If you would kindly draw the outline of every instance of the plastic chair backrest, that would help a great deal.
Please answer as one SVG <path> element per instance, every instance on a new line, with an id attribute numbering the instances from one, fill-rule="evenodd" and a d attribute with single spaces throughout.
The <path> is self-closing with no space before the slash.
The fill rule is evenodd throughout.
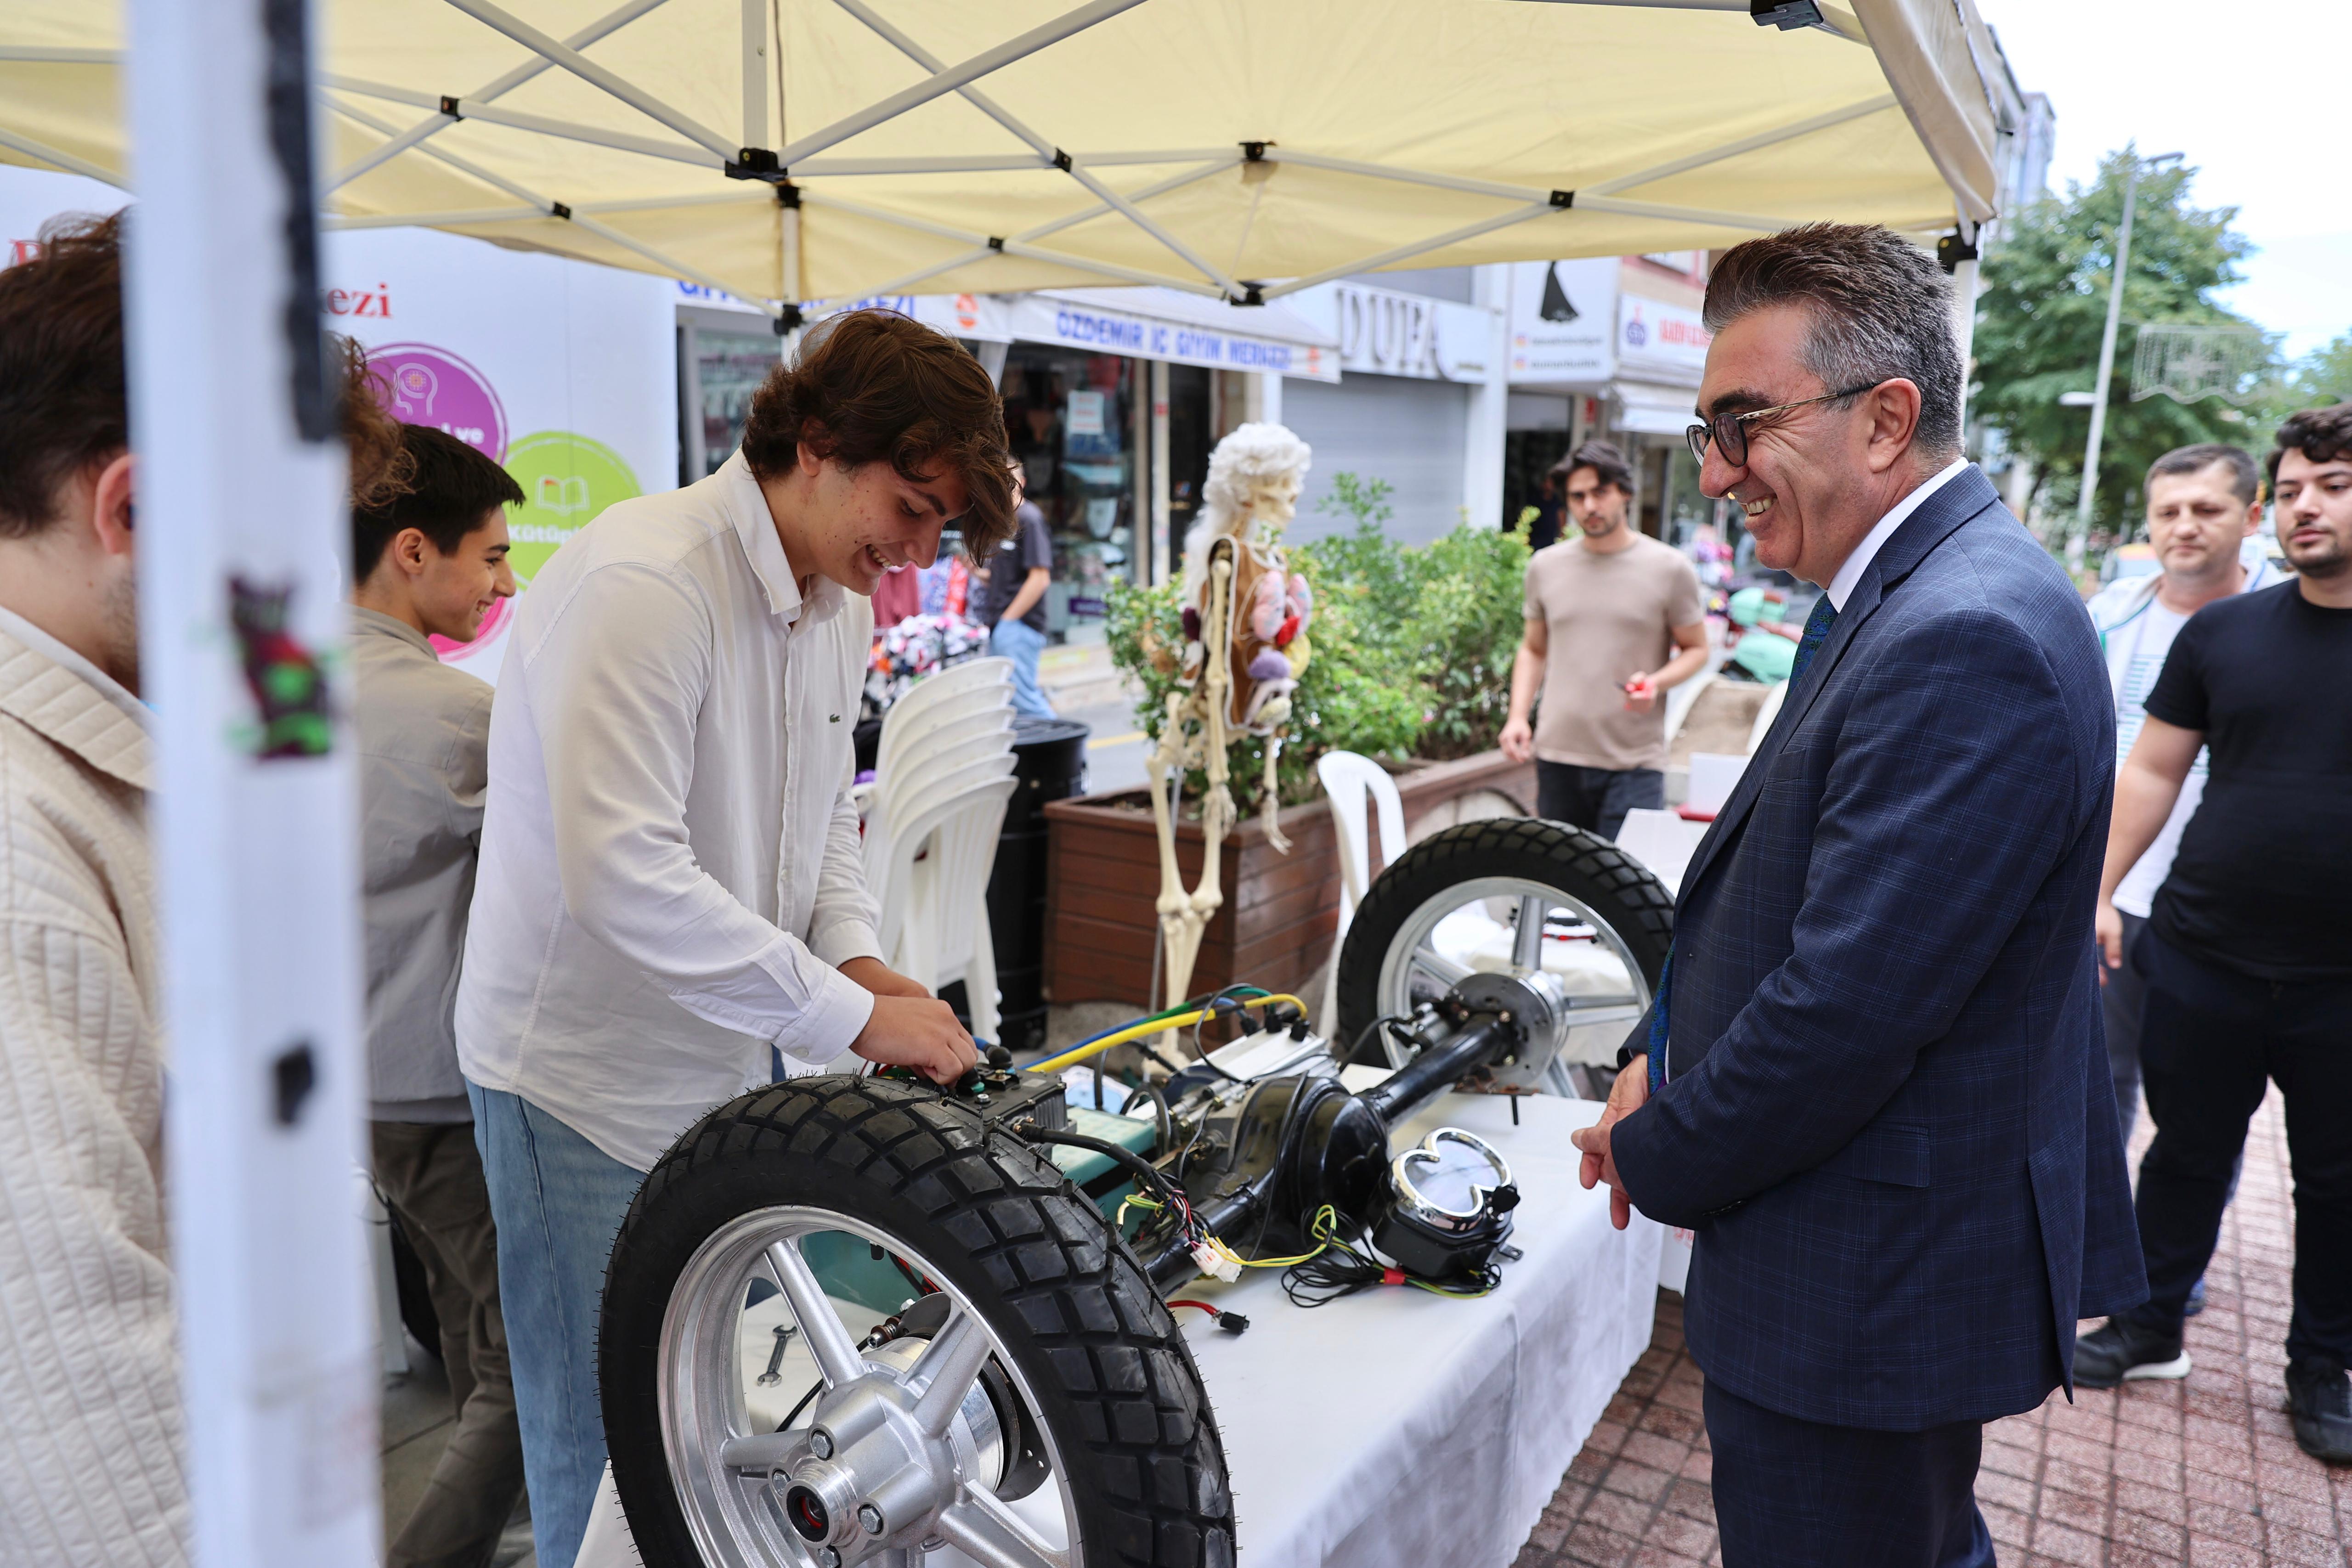
<path id="1" fill-rule="evenodd" d="M 1402 800 L 1392 777 L 1370 758 L 1346 751 L 1330 751 L 1318 760 L 1318 772 L 1332 813 L 1341 870 L 1341 894 L 1328 978 L 1326 985 L 1323 1020 L 1327 1030 L 1336 1027 L 1337 964 L 1356 907 L 1368 889 L 1371 878 L 1367 799 L 1377 811 L 1383 864 L 1395 861 L 1405 850 Z"/>
<path id="2" fill-rule="evenodd" d="M 887 782 L 932 769 L 942 758 L 960 757 L 970 751 L 1010 750 L 1013 737 L 1014 711 L 1009 702 L 960 712 L 940 711 L 928 716 L 933 720 L 920 734 L 911 737 L 885 758 L 877 756 L 877 782 Z"/>
<path id="3" fill-rule="evenodd" d="M 940 725 L 999 706 L 1009 712 L 1012 705 L 1012 666 L 1009 660 L 996 658 L 970 661 L 919 681 L 885 713 L 883 731 L 877 746 L 877 772 L 885 771 L 901 750 Z"/>
<path id="4" fill-rule="evenodd" d="M 887 782 L 867 815 L 866 858 L 869 878 L 894 855 L 897 845 L 931 809 L 949 802 L 971 790 L 1013 777 L 1017 764 L 1008 744 L 993 751 L 980 751 L 955 758 L 942 758 L 940 765 L 918 773 L 902 771 Z"/>
<path id="5" fill-rule="evenodd" d="M 1018 781 L 1009 774 L 951 795 L 942 795 L 908 816 L 905 831 L 892 840 L 878 864 L 869 860 L 869 885 L 881 910 L 878 938 L 887 964 L 935 990 L 952 978 L 965 977 L 976 1030 L 992 1037 L 995 1027 L 992 947 L 984 897 L 1005 808 Z"/>

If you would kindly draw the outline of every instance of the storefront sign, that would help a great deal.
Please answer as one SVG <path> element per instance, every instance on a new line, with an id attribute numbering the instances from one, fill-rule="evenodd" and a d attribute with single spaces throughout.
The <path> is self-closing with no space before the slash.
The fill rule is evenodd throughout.
<path id="1" fill-rule="evenodd" d="M 1372 373 L 1423 380 L 1482 382 L 1487 375 L 1495 316 L 1490 309 L 1419 294 L 1350 283 L 1333 283 L 1305 289 L 1283 302 L 1338 340 L 1337 366 L 1349 374 Z"/>
<path id="2" fill-rule="evenodd" d="M 1704 371 L 1706 349 L 1711 339 L 1696 309 L 1628 294 L 1618 298 L 1616 350 L 1620 371 L 1678 384 L 1696 385 Z"/>
<path id="3" fill-rule="evenodd" d="M 1334 382 L 1339 379 L 1339 367 L 1331 352 L 1314 343 L 1296 343 L 1226 328 L 1162 319 L 1055 295 L 1045 293 L 991 298 L 1002 308 L 1009 339 L 1209 368 L 1266 372 Z"/>
<path id="4" fill-rule="evenodd" d="M 1593 384 L 1606 382 L 1615 371 L 1612 340 L 1621 264 L 1615 256 L 1512 265 L 1508 374 L 1512 383 Z"/>

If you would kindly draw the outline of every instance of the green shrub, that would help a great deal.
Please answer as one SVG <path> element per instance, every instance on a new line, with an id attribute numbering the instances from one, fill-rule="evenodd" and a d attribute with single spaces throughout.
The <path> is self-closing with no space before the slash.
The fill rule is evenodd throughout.
<path id="1" fill-rule="evenodd" d="M 1493 747 L 1507 715 L 1510 669 L 1522 629 L 1523 580 L 1528 552 L 1521 536 L 1462 527 L 1422 548 L 1401 547 L 1381 527 L 1394 517 L 1387 482 L 1342 471 L 1320 508 L 1356 519 L 1352 529 L 1291 550 L 1292 569 L 1305 575 L 1315 592 L 1316 612 L 1307 633 L 1315 651 L 1297 690 L 1278 769 L 1280 799 L 1286 805 L 1315 798 L 1314 763 L 1328 750 L 1342 749 L 1391 759 L 1459 758 Z M 1182 646 L 1176 584 L 1151 589 L 1113 585 L 1106 630 L 1115 665 L 1143 688 L 1138 723 L 1156 741 Z M 1262 783 L 1263 743 L 1246 737 L 1228 748 L 1235 805 L 1245 814 L 1256 809 Z M 1195 802 L 1205 779 L 1197 769 L 1186 779 L 1187 797 Z"/>

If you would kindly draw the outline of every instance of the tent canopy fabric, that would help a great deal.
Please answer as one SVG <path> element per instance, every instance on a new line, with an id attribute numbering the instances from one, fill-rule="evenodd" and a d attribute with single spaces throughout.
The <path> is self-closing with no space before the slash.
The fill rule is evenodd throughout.
<path id="1" fill-rule="evenodd" d="M 1255 303 L 1332 277 L 1366 270 L 1705 248 L 1813 219 L 1877 222 L 1923 235 L 1992 214 L 1995 124 L 1978 64 L 1988 50 L 1971 0 L 1820 0 L 1818 27 L 1759 26 L 1744 0 L 321 0 L 319 73 L 330 225 L 421 225 L 711 284 L 754 302 L 1146 283 Z M 134 181 L 117 105 L 121 13 L 103 0 L 14 0 L 0 17 L 0 159 Z"/>

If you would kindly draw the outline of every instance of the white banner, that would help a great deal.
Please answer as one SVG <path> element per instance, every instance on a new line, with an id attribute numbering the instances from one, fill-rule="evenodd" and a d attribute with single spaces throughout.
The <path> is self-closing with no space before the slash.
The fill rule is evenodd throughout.
<path id="1" fill-rule="evenodd" d="M 1703 375 L 1710 333 L 1705 329 L 1698 309 L 1628 294 L 1618 297 L 1616 315 L 1616 353 L 1619 372 L 1673 384 L 1696 386 Z"/>
<path id="2" fill-rule="evenodd" d="M 422 228 L 334 232 L 326 236 L 326 301 L 332 328 L 359 340 L 387 383 L 396 416 L 446 430 L 500 462 L 523 487 L 527 501 L 509 514 L 513 569 L 524 588 L 559 545 L 615 501 L 676 487 L 677 421 L 673 282 L 551 256 L 512 251 Z M 513 610 L 509 601 L 492 612 L 474 643 L 441 646 L 445 661 L 495 681 Z"/>
<path id="3" fill-rule="evenodd" d="M 1608 381 L 1615 372 L 1613 337 L 1621 262 L 1614 256 L 1566 261 L 1512 264 L 1508 374 L 1512 383 L 1595 385 Z"/>

